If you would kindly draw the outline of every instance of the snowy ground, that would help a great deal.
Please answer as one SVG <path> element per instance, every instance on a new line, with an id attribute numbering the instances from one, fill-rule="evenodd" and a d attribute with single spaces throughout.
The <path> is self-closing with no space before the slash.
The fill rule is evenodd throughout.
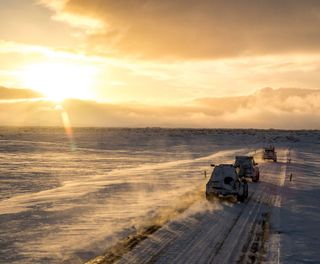
<path id="1" fill-rule="evenodd" d="M 19 129 L 0 128 L 0 192 L 0 263 L 82 263 L 99 255 L 95 262 L 103 258 L 103 252 L 112 249 L 127 237 L 133 237 L 147 227 L 156 227 L 146 238 L 134 244 L 129 251 L 124 250 L 113 259 L 120 262 L 197 263 L 263 262 L 276 263 L 319 263 L 318 243 L 315 239 L 320 236 L 319 220 L 319 153 L 316 149 L 320 140 L 320 134 L 316 131 L 202 130 L 128 129 L 77 129 L 71 142 L 60 129 L 23 128 Z M 205 169 L 209 177 L 210 163 L 232 162 L 235 155 L 251 153 L 268 144 L 274 144 L 279 151 L 279 163 L 261 162 L 261 182 L 249 185 L 250 197 L 246 203 L 241 204 L 218 200 L 210 203 L 204 199 Z M 288 180 L 289 173 L 293 173 L 293 181 Z M 292 162 L 287 164 L 288 154 Z"/>

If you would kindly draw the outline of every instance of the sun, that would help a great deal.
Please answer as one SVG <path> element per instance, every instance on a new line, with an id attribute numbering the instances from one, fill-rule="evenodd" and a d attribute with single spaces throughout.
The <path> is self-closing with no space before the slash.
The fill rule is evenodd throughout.
<path id="1" fill-rule="evenodd" d="M 72 63 L 53 63 L 39 63 L 26 66 L 22 71 L 22 83 L 24 87 L 33 89 L 38 91 L 51 100 L 60 102 L 67 98 L 92 99 L 92 86 L 95 72 L 95 68 L 92 66 L 80 65 Z"/>

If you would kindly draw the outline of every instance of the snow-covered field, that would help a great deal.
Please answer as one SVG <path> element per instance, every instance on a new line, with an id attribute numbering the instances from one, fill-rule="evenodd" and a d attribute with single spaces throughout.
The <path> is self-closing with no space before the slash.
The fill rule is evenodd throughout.
<path id="1" fill-rule="evenodd" d="M 198 263 L 228 263 L 239 260 L 244 262 L 248 259 L 273 263 L 314 263 L 320 260 L 318 251 L 320 234 L 319 221 L 320 217 L 319 202 L 319 154 L 320 133 L 316 131 L 291 131 L 160 129 L 156 128 L 136 129 L 99 129 L 89 128 L 75 129 L 72 139 L 68 138 L 61 128 L 0 128 L 0 233 L 0 263 L 81 263 L 102 254 L 127 237 L 133 236 L 151 226 L 158 227 L 130 251 L 124 251 L 114 259 L 121 262 Z M 277 164 L 259 161 L 261 169 L 261 183 L 249 185 L 250 198 L 243 204 L 217 200 L 212 203 L 206 201 L 203 194 L 205 183 L 204 171 L 210 176 L 210 163 L 231 163 L 235 155 L 251 153 L 259 157 L 259 149 L 269 144 L 275 144 L 280 158 Z M 289 181 L 289 174 L 293 173 L 293 181 Z M 289 156 L 292 163 L 287 163 Z"/>

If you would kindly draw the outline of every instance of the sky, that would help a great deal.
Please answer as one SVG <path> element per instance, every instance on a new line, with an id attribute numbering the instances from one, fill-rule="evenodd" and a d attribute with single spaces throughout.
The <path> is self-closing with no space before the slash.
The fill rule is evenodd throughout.
<path id="1" fill-rule="evenodd" d="M 298 128 L 319 128 L 319 98 L 320 66 L 320 2 L 316 0 L 210 0 L 125 0 L 0 0 L 0 106 L 2 110 L 0 120 L 3 124 L 22 125 L 59 125 L 59 119 L 49 114 L 47 110 L 56 111 L 58 104 L 68 109 L 72 124 L 82 126 L 112 126 L 219 127 Z M 22 110 L 24 118 L 11 118 L 13 108 L 19 116 Z M 29 113 L 25 113 L 25 104 L 31 104 Z"/>

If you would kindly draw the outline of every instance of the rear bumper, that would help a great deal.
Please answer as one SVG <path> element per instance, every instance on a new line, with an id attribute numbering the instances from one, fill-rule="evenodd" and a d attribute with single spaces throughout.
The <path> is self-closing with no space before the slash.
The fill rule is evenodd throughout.
<path id="1" fill-rule="evenodd" d="M 277 159 L 277 156 L 275 155 L 263 155 L 263 157 L 261 158 L 266 159 L 271 159 L 269 160 Z"/>
<path id="2" fill-rule="evenodd" d="M 244 178 L 250 178 L 254 177 L 255 174 L 253 173 L 245 173 L 247 174 L 239 175 L 239 177 Z"/>
<path id="3" fill-rule="evenodd" d="M 232 196 L 237 195 L 237 192 L 223 189 L 217 189 L 215 188 L 209 191 L 206 191 L 206 195 L 207 195 L 211 196 L 209 195 L 224 196 Z"/>

